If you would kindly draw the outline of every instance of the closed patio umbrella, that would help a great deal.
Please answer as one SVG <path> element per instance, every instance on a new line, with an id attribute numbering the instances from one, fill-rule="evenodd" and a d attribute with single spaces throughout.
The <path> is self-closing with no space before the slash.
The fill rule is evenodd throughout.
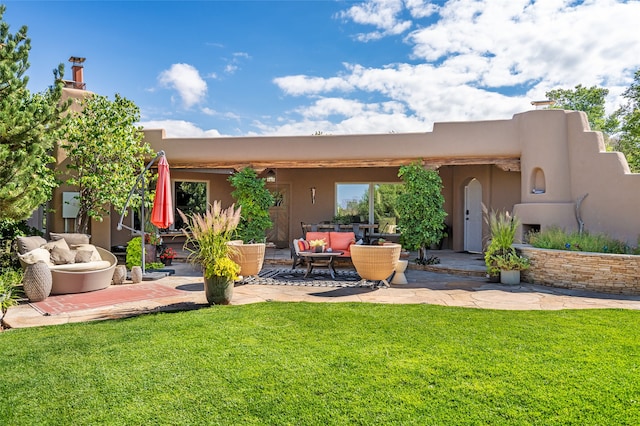
<path id="1" fill-rule="evenodd" d="M 165 156 L 162 156 L 158 163 L 158 178 L 155 197 L 150 220 L 154 225 L 161 229 L 167 228 L 174 223 L 174 214 L 172 201 L 171 188 L 169 165 Z"/>

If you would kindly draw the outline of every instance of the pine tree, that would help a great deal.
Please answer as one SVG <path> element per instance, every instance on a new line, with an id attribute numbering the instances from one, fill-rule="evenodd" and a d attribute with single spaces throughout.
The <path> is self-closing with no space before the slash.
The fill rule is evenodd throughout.
<path id="1" fill-rule="evenodd" d="M 57 131 L 65 122 L 60 116 L 66 109 L 68 104 L 61 104 L 62 82 L 58 79 L 54 86 L 41 93 L 31 94 L 27 89 L 28 77 L 24 75 L 29 66 L 28 57 L 32 43 L 27 36 L 27 26 L 22 26 L 15 35 L 9 32 L 9 26 L 2 18 L 7 7 L 0 5 L 0 220 L 11 219 L 20 220 L 28 218 L 37 207 L 49 200 L 56 181 L 53 169 L 50 165 L 55 161 L 51 155 L 56 139 Z M 60 64 L 53 77 L 62 77 L 64 67 Z"/>

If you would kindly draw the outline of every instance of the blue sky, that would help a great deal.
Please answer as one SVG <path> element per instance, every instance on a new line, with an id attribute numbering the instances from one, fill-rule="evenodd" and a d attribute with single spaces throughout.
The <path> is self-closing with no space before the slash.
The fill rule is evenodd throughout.
<path id="1" fill-rule="evenodd" d="M 431 131 L 434 122 L 503 119 L 532 108 L 530 101 L 543 99 L 546 91 L 556 88 L 572 88 L 577 84 L 602 86 L 610 90 L 607 106 L 610 112 L 622 102 L 620 96 L 640 66 L 640 2 L 607 0 L 573 1 L 488 0 L 262 1 L 2 1 L 7 7 L 4 17 L 14 34 L 21 25 L 27 25 L 32 42 L 29 90 L 42 92 L 52 81 L 52 69 L 64 62 L 68 79 L 71 75 L 69 56 L 86 57 L 84 76 L 88 90 L 111 97 L 118 92 L 140 106 L 144 128 L 164 128 L 169 137 L 272 135 L 347 134 Z"/>

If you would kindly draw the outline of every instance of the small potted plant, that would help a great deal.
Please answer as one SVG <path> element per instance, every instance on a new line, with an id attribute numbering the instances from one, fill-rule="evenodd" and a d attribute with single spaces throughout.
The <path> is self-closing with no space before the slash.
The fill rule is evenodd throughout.
<path id="1" fill-rule="evenodd" d="M 325 239 L 315 239 L 317 240 L 313 240 L 309 241 L 309 244 L 312 249 L 313 252 L 320 253 L 324 252 L 325 243 Z"/>
<path id="2" fill-rule="evenodd" d="M 160 255 L 160 259 L 162 263 L 166 266 L 170 266 L 172 264 L 172 260 L 177 256 L 177 253 L 173 248 L 169 247 L 165 247 L 162 251 Z"/>
<path id="3" fill-rule="evenodd" d="M 504 284 L 516 284 L 520 283 L 520 272 L 529 268 L 530 266 L 529 259 L 525 257 L 518 255 L 516 251 L 513 248 L 506 253 L 492 256 L 492 260 L 496 267 L 500 272 L 500 282 Z"/>
<path id="4" fill-rule="evenodd" d="M 150 262 L 155 262 L 156 260 L 158 246 L 162 245 L 162 240 L 160 236 L 157 232 L 157 230 L 153 230 L 150 232 L 145 232 L 144 236 L 145 240 L 145 250 L 147 258 L 144 260 Z"/>

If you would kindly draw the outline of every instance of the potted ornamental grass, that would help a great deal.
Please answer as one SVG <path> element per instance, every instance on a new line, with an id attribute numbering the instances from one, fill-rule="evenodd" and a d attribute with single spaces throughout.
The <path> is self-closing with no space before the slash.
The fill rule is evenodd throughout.
<path id="1" fill-rule="evenodd" d="M 495 281 L 499 281 L 504 284 L 516 284 L 520 282 L 520 271 L 528 269 L 530 265 L 528 259 L 519 255 L 513 245 L 515 241 L 515 237 L 520 224 L 519 218 L 507 212 L 500 212 L 492 211 L 486 215 L 487 221 L 491 235 L 491 240 L 484 254 L 485 262 L 489 279 Z"/>
<path id="2" fill-rule="evenodd" d="M 233 294 L 234 282 L 238 277 L 240 266 L 232 260 L 231 256 L 235 253 L 235 247 L 229 243 L 240 220 L 241 207 L 237 208 L 233 205 L 226 209 L 222 209 L 220 201 L 215 201 L 213 205 L 208 206 L 207 210 L 202 214 L 195 213 L 188 217 L 178 210 L 185 224 L 183 231 L 186 237 L 184 248 L 189 254 L 187 259 L 190 263 L 200 265 L 203 271 L 206 298 L 209 304 L 230 304 Z"/>

